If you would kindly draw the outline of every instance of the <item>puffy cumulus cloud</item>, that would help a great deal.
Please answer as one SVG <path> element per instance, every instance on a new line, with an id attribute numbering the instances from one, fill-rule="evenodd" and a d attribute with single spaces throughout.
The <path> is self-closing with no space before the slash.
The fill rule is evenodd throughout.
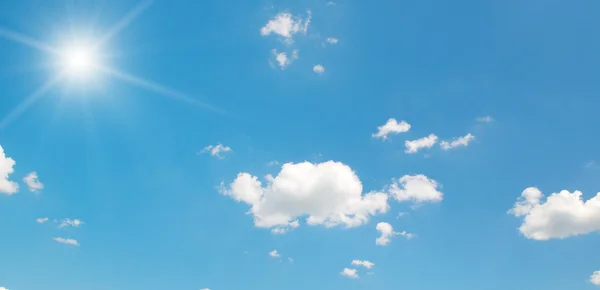
<path id="1" fill-rule="evenodd" d="M 276 258 L 279 258 L 280 256 L 280 255 L 277 250 L 272 250 L 274 251 L 269 252 L 269 256 Z"/>
<path id="2" fill-rule="evenodd" d="M 476 118 L 476 121 L 480 123 L 489 123 L 493 122 L 493 118 L 490 116 L 482 116 L 484 117 L 480 117 Z"/>
<path id="3" fill-rule="evenodd" d="M 275 49 L 272 50 L 273 56 L 274 58 L 277 63 L 278 66 L 283 70 L 289 66 L 293 61 L 299 58 L 299 51 L 297 50 L 293 50 L 290 56 L 285 52 L 279 52 Z"/>
<path id="4" fill-rule="evenodd" d="M 323 66 L 319 64 L 318 64 L 313 67 L 313 71 L 317 74 L 322 74 L 326 71 L 325 70 L 324 66 Z"/>
<path id="5" fill-rule="evenodd" d="M 380 138 L 386 140 L 390 134 L 395 134 L 407 132 L 411 129 L 411 125 L 405 121 L 398 122 L 395 118 L 391 118 L 383 125 L 377 127 L 378 131 L 371 136 L 374 138 Z"/>
<path id="6" fill-rule="evenodd" d="M 376 229 L 379 233 L 380 231 L 380 235 L 381 236 L 376 239 L 376 245 L 384 246 L 388 245 L 391 241 L 391 238 L 398 235 L 402 236 L 408 239 L 415 237 L 415 235 L 407 232 L 405 231 L 399 232 L 395 232 L 391 224 L 390 224 L 386 222 L 381 222 L 376 225 Z"/>
<path id="7" fill-rule="evenodd" d="M 253 215 L 255 226 L 266 228 L 284 228 L 295 227 L 298 218 L 306 216 L 306 222 L 311 225 L 322 225 L 326 227 L 332 227 L 340 225 L 349 228 L 359 226 L 367 222 L 370 216 L 386 212 L 389 207 L 387 202 L 388 194 L 381 192 L 374 192 L 364 193 L 361 182 L 353 170 L 348 166 L 340 162 L 329 161 L 315 164 L 308 162 L 284 164 L 277 176 L 266 175 L 266 182 L 264 186 L 258 178 L 248 173 L 239 173 L 236 179 L 227 187 L 222 183 L 221 192 L 237 201 L 248 203 L 251 207 L 249 213 Z"/>
<path id="8" fill-rule="evenodd" d="M 57 237 L 52 239 L 59 243 L 72 246 L 79 246 L 79 242 L 78 241 L 74 239 L 66 238 Z"/>
<path id="9" fill-rule="evenodd" d="M 600 271 L 596 271 L 591 275 L 590 280 L 590 282 L 595 285 L 598 286 L 600 286 Z"/>
<path id="10" fill-rule="evenodd" d="M 431 134 L 427 136 L 419 139 L 410 141 L 410 140 L 405 141 L 406 153 L 415 153 L 422 149 L 426 148 L 430 148 L 437 143 L 438 139 L 438 138 L 435 134 Z"/>
<path id="11" fill-rule="evenodd" d="M 443 193 L 437 189 L 441 186 L 435 180 L 431 179 L 424 175 L 420 174 L 421 175 L 406 175 L 398 179 L 393 179 L 391 184 L 387 189 L 388 193 L 394 198 L 399 201 L 412 201 L 417 203 L 428 202 L 440 202 L 443 198 Z"/>
<path id="12" fill-rule="evenodd" d="M 203 149 L 200 153 L 209 153 L 211 156 L 219 158 L 223 158 L 222 153 L 226 153 L 232 151 L 230 147 L 222 145 L 223 144 L 218 144 L 216 145 L 209 145 L 204 148 Z"/>
<path id="13" fill-rule="evenodd" d="M 49 219 L 46 217 L 42 218 L 37 218 L 36 221 L 37 223 L 42 224 L 48 221 Z"/>
<path id="14" fill-rule="evenodd" d="M 72 219 L 66 218 L 61 221 L 59 225 L 60 228 L 71 227 L 77 228 L 84 224 L 84 222 L 78 219 Z"/>
<path id="15" fill-rule="evenodd" d="M 591 233 L 600 231 L 600 192 L 585 202 L 582 197 L 582 192 L 578 191 L 570 192 L 564 189 L 558 193 L 553 193 L 544 200 L 544 196 L 538 188 L 530 187 L 524 190 L 514 205 L 508 212 L 517 217 L 523 217 L 523 222 L 519 229 L 524 236 L 529 239 L 540 240 L 559 239 Z"/>
<path id="16" fill-rule="evenodd" d="M 271 34 L 275 34 L 285 38 L 288 43 L 293 42 L 292 37 L 299 32 L 306 33 L 309 27 L 311 20 L 311 12 L 312 11 L 308 10 L 306 19 L 293 15 L 287 12 L 282 12 L 278 14 L 273 18 L 268 21 L 260 30 L 261 35 L 266 36 Z"/>
<path id="17" fill-rule="evenodd" d="M 359 278 L 359 276 L 356 269 L 344 268 L 342 272 L 340 272 L 341 275 L 350 278 L 355 279 Z"/>
<path id="18" fill-rule="evenodd" d="M 23 180 L 26 184 L 31 192 L 41 191 L 44 187 L 44 186 L 39 180 L 39 176 L 38 178 L 37 172 L 30 172 L 30 173 L 26 175 L 23 179 Z"/>
<path id="19" fill-rule="evenodd" d="M 14 167 L 16 163 L 12 158 L 6 156 L 4 150 L 0 144 L 0 194 L 12 195 L 18 191 L 19 187 L 17 182 L 10 181 L 8 176 L 14 172 Z"/>
<path id="20" fill-rule="evenodd" d="M 350 263 L 353 265 L 362 266 L 368 269 L 374 268 L 375 264 L 369 261 L 365 260 L 354 260 Z"/>
<path id="21" fill-rule="evenodd" d="M 447 150 L 458 147 L 463 146 L 467 147 L 469 143 L 475 139 L 475 138 L 476 137 L 469 133 L 467 135 L 457 138 L 452 141 L 448 142 L 449 141 L 443 141 L 439 144 L 443 150 Z"/>

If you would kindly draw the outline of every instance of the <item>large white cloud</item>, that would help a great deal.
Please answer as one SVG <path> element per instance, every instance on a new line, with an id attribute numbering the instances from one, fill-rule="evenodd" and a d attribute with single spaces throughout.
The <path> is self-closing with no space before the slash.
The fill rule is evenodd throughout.
<path id="1" fill-rule="evenodd" d="M 240 173 L 234 181 L 227 187 L 222 184 L 222 193 L 236 200 L 249 204 L 251 208 L 249 212 L 254 218 L 254 222 L 257 227 L 274 228 L 284 228 L 295 227 L 297 218 L 306 217 L 306 222 L 311 225 L 322 225 L 328 227 L 338 226 L 353 227 L 359 226 L 367 222 L 370 216 L 388 211 L 388 194 L 381 192 L 374 192 L 364 193 L 361 182 L 353 170 L 348 166 L 339 162 L 329 161 L 316 164 L 305 162 L 284 164 L 276 177 L 268 175 L 264 186 L 258 178 L 248 173 Z"/>
<path id="2" fill-rule="evenodd" d="M 0 144 L 0 194 L 12 195 L 17 192 L 19 188 L 18 183 L 13 181 L 9 180 L 9 175 L 14 172 L 14 168 L 13 168 L 16 163 L 12 158 L 6 156 L 4 150 Z"/>
<path id="3" fill-rule="evenodd" d="M 530 239 L 538 240 L 561 239 L 600 231 L 600 192 L 585 202 L 582 197 L 582 192 L 578 191 L 570 192 L 564 189 L 558 193 L 554 193 L 549 196 L 543 201 L 544 196 L 538 188 L 530 187 L 524 190 L 513 207 L 508 212 L 517 217 L 524 217 L 523 222 L 519 229 L 524 236 Z"/>
<path id="4" fill-rule="evenodd" d="M 595 285 L 598 286 L 600 286 L 600 271 L 595 271 L 590 278 L 590 282 Z"/>

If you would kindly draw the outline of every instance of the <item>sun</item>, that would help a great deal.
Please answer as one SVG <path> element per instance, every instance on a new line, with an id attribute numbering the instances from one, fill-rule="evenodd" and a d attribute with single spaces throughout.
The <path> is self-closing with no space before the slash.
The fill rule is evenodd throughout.
<path id="1" fill-rule="evenodd" d="M 93 73 L 96 68 L 98 64 L 97 56 L 93 48 L 87 46 L 80 45 L 76 46 L 69 47 L 63 50 L 60 57 L 61 59 L 61 66 L 65 73 L 72 77 L 80 78 L 88 76 Z"/>

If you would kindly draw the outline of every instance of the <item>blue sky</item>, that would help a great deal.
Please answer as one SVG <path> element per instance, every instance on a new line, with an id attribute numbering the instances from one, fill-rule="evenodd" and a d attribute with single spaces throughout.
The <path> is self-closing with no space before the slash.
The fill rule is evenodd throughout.
<path id="1" fill-rule="evenodd" d="M 596 289 L 600 283 L 600 258 L 595 251 L 600 240 L 600 160 L 597 112 L 600 39 L 597 35 L 599 3 L 592 1 L 350 1 L 153 1 L 4 1 L 0 5 L 0 290 L 64 289 L 278 289 L 410 289 L 417 290 L 450 289 L 530 290 Z"/>

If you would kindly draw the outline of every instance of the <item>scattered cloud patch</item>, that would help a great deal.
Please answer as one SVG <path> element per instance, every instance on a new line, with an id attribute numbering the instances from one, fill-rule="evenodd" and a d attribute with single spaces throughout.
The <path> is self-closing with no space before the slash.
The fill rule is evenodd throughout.
<path id="1" fill-rule="evenodd" d="M 23 180 L 26 184 L 31 192 L 36 192 L 41 190 L 45 187 L 44 186 L 39 180 L 39 178 L 36 171 L 27 174 L 23 179 Z"/>
<path id="2" fill-rule="evenodd" d="M 338 44 L 339 40 L 339 39 L 333 37 L 329 37 L 326 39 L 327 43 L 334 45 L 334 44 Z"/>
<path id="3" fill-rule="evenodd" d="M 287 43 L 293 43 L 293 36 L 298 33 L 301 32 L 305 34 L 308 30 L 311 20 L 311 11 L 307 11 L 307 15 L 306 19 L 297 16 L 293 16 L 290 12 L 281 12 L 267 22 L 260 30 L 261 36 L 267 36 L 273 34 L 279 35 L 284 38 Z"/>
<path id="4" fill-rule="evenodd" d="M 274 166 L 279 165 L 279 162 L 275 160 L 271 161 L 270 161 L 266 164 L 269 166 Z"/>
<path id="5" fill-rule="evenodd" d="M 452 141 L 448 142 L 449 141 L 443 141 L 439 144 L 443 150 L 447 150 L 458 147 L 463 146 L 467 147 L 469 143 L 475 139 L 475 138 L 476 137 L 469 133 L 467 135 L 457 138 Z"/>
<path id="6" fill-rule="evenodd" d="M 476 118 L 476 121 L 480 123 L 490 123 L 494 121 L 494 119 L 490 116 L 482 116 L 484 117 L 480 117 Z"/>
<path id="7" fill-rule="evenodd" d="M 12 158 L 6 156 L 4 150 L 0 144 L 0 194 L 11 195 L 18 192 L 19 187 L 17 182 L 10 181 L 8 176 L 14 172 L 14 167 L 16 163 Z"/>
<path id="8" fill-rule="evenodd" d="M 399 201 L 412 201 L 417 203 L 428 202 L 440 202 L 443 198 L 443 193 L 437 189 L 440 187 L 438 182 L 424 175 L 420 174 L 418 175 L 405 175 L 399 179 L 393 179 L 392 185 L 388 186 L 387 190 L 392 197 Z"/>
<path id="9" fill-rule="evenodd" d="M 72 219 L 66 218 L 61 221 L 59 225 L 59 228 L 72 227 L 77 228 L 84 224 L 85 223 L 78 219 Z"/>
<path id="10" fill-rule="evenodd" d="M 386 222 L 381 222 L 376 225 L 376 229 L 380 234 L 380 238 L 379 236 L 376 240 L 376 245 L 384 246 L 388 245 L 391 241 L 391 238 L 398 235 L 402 236 L 408 239 L 411 239 L 415 237 L 415 235 L 407 232 L 405 231 L 399 232 L 395 232 L 391 224 L 390 224 Z"/>
<path id="11" fill-rule="evenodd" d="M 335 2 L 331 1 L 330 1 L 326 3 L 326 6 L 334 6 L 337 4 Z"/>
<path id="12" fill-rule="evenodd" d="M 269 256 L 276 258 L 279 258 L 280 256 L 280 255 L 277 250 L 272 250 L 274 251 L 269 252 Z"/>
<path id="13" fill-rule="evenodd" d="M 273 49 L 272 52 L 276 62 L 279 67 L 283 70 L 289 66 L 293 61 L 299 58 L 299 51 L 297 50 L 293 50 L 291 55 L 289 57 L 286 52 L 279 52 L 275 49 Z"/>
<path id="14" fill-rule="evenodd" d="M 356 269 L 344 268 L 342 272 L 340 272 L 341 275 L 350 278 L 354 279 L 358 279 L 359 277 Z"/>
<path id="15" fill-rule="evenodd" d="M 203 149 L 200 153 L 208 153 L 212 156 L 221 159 L 224 157 L 220 154 L 226 153 L 232 151 L 230 147 L 222 145 L 220 143 L 216 145 L 209 145 L 204 148 Z"/>
<path id="16" fill-rule="evenodd" d="M 398 219 L 405 216 L 409 214 L 408 212 L 399 212 L 396 217 L 396 219 Z"/>
<path id="17" fill-rule="evenodd" d="M 404 133 L 410 131 L 411 125 L 405 121 L 398 122 L 395 118 L 391 118 L 383 125 L 377 127 L 378 131 L 371 136 L 374 138 L 379 138 L 385 140 L 388 138 L 388 135 L 395 134 Z"/>
<path id="18" fill-rule="evenodd" d="M 389 207 L 387 202 L 389 194 L 381 192 L 373 192 L 363 193 L 362 183 L 354 171 L 348 166 L 340 162 L 329 161 L 321 163 L 312 163 L 308 162 L 284 164 L 277 176 L 267 175 L 265 185 L 254 176 L 248 173 L 239 173 L 236 179 L 227 187 L 221 183 L 221 193 L 251 206 L 249 213 L 253 215 L 255 226 L 265 228 L 279 228 L 294 227 L 299 218 L 306 216 L 306 222 L 310 225 L 322 225 L 326 227 L 344 226 L 347 228 L 360 226 L 368 221 L 370 216 L 386 212 Z"/>
<path id="19" fill-rule="evenodd" d="M 52 239 L 59 243 L 72 246 L 79 246 L 79 245 L 78 241 L 74 239 L 66 238 L 57 237 Z"/>
<path id="20" fill-rule="evenodd" d="M 600 286 L 600 271 L 596 271 L 591 275 L 590 280 L 590 281 L 593 285 Z"/>
<path id="21" fill-rule="evenodd" d="M 600 231 L 600 193 L 586 201 L 583 200 L 581 191 L 575 191 L 572 193 L 564 189 L 558 193 L 553 193 L 544 200 L 544 196 L 538 188 L 534 187 L 530 187 L 524 190 L 514 205 L 508 212 L 517 217 L 523 217 L 523 222 L 519 229 L 526 238 L 536 240 L 562 239 L 574 236 L 578 236 Z"/>
<path id="22" fill-rule="evenodd" d="M 322 65 L 318 64 L 313 67 L 313 71 L 317 74 L 323 74 L 325 72 L 325 68 Z"/>
<path id="23" fill-rule="evenodd" d="M 2 287 L 0 285 L 0 290 L 10 290 L 8 288 Z"/>
<path id="24" fill-rule="evenodd" d="M 299 221 L 297 220 L 294 221 L 284 226 L 279 226 L 272 229 L 271 232 L 274 234 L 284 234 L 288 232 L 289 230 L 294 229 L 299 227 Z"/>
<path id="25" fill-rule="evenodd" d="M 422 149 L 426 148 L 430 148 L 437 143 L 438 139 L 438 138 L 435 134 L 431 134 L 427 136 L 419 139 L 410 141 L 410 140 L 405 141 L 406 153 L 415 153 Z"/>
<path id="26" fill-rule="evenodd" d="M 353 265 L 360 266 L 366 267 L 364 268 L 370 269 L 374 267 L 375 265 L 375 264 L 369 261 L 365 260 L 354 260 L 350 263 Z"/>
<path id="27" fill-rule="evenodd" d="M 42 224 L 48 221 L 49 219 L 46 217 L 42 218 L 37 218 L 36 221 L 37 223 Z"/>

